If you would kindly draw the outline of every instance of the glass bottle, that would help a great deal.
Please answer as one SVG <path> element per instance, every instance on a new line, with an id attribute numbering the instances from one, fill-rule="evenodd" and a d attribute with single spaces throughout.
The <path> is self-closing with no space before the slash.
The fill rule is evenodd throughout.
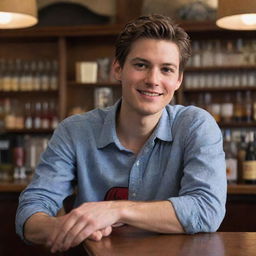
<path id="1" fill-rule="evenodd" d="M 237 91 L 236 94 L 236 99 L 234 107 L 234 121 L 239 122 L 241 122 L 243 120 L 244 108 L 243 102 L 242 100 L 242 96 L 240 91 Z"/>
<path id="2" fill-rule="evenodd" d="M 33 122 L 32 111 L 32 107 L 30 102 L 26 102 L 25 105 L 25 111 L 24 126 L 25 129 L 32 129 L 33 127 Z"/>
<path id="3" fill-rule="evenodd" d="M 25 156 L 24 141 L 22 136 L 17 136 L 15 140 L 15 143 L 13 148 L 13 152 L 14 158 L 13 156 L 14 164 L 14 172 L 13 176 L 15 180 L 23 180 L 26 178 L 25 165 Z"/>
<path id="4" fill-rule="evenodd" d="M 58 125 L 59 120 L 57 115 L 56 104 L 54 101 L 50 101 L 50 106 L 48 107 L 50 107 L 49 111 L 50 127 L 51 129 L 55 129 Z"/>
<path id="5" fill-rule="evenodd" d="M 193 53 L 191 59 L 192 57 L 192 66 L 195 67 L 200 67 L 202 64 L 202 56 L 200 48 L 200 44 L 199 41 L 193 41 L 192 44 Z"/>
<path id="6" fill-rule="evenodd" d="M 240 142 L 238 144 L 237 160 L 238 162 L 238 173 L 237 177 L 238 183 L 243 183 L 243 162 L 245 161 L 246 153 L 248 142 L 248 137 L 246 133 L 247 132 L 241 132 L 240 137 Z"/>
<path id="7" fill-rule="evenodd" d="M 41 129 L 42 127 L 42 109 L 41 102 L 36 102 L 35 104 L 34 117 L 33 121 L 33 125 L 35 129 Z"/>
<path id="8" fill-rule="evenodd" d="M 203 46 L 202 59 L 202 66 L 206 67 L 209 66 L 213 66 L 214 62 L 213 64 L 214 59 L 213 56 L 213 51 L 212 42 L 209 40 L 205 42 Z"/>
<path id="9" fill-rule="evenodd" d="M 49 109 L 48 102 L 43 102 L 42 107 L 42 118 L 41 123 L 42 129 L 49 129 L 50 127 L 49 111 Z"/>
<path id="10" fill-rule="evenodd" d="M 10 59 L 9 61 L 5 63 L 5 67 L 4 69 L 5 71 L 3 75 L 2 82 L 2 87 L 3 91 L 9 91 L 11 90 L 12 74 L 12 62 Z"/>
<path id="11" fill-rule="evenodd" d="M 50 85 L 49 76 L 49 61 L 40 61 L 39 64 L 40 72 L 41 86 L 41 90 L 45 91 L 49 90 L 49 83 Z"/>
<path id="12" fill-rule="evenodd" d="M 225 132 L 224 140 L 224 144 L 223 146 L 225 154 L 226 166 L 227 179 L 228 183 L 236 183 L 237 181 L 237 150 L 236 145 L 231 139 L 231 132 L 228 128 Z"/>
<path id="13" fill-rule="evenodd" d="M 57 90 L 58 88 L 58 62 L 55 60 L 50 63 L 51 65 L 51 67 L 49 73 L 49 82 L 50 86 L 49 86 L 51 90 Z"/>
<path id="14" fill-rule="evenodd" d="M 229 122 L 232 121 L 233 115 L 233 104 L 230 99 L 230 95 L 228 94 L 226 94 L 225 97 L 225 102 L 221 104 L 221 121 L 225 122 Z"/>
<path id="15" fill-rule="evenodd" d="M 244 112 L 245 110 L 244 117 L 244 121 L 247 122 L 251 122 L 252 120 L 252 104 L 251 93 L 250 91 L 246 91 L 244 106 Z"/>
<path id="16" fill-rule="evenodd" d="M 256 184 L 256 150 L 254 138 L 254 132 L 251 131 L 249 134 L 249 140 L 246 152 L 245 160 L 243 164 L 243 179 L 246 184 Z"/>

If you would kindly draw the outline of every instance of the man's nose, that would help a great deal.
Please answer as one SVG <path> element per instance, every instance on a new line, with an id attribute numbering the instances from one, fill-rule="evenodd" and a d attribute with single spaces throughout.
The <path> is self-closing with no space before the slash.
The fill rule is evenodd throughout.
<path id="1" fill-rule="evenodd" d="M 150 69 L 149 69 L 146 74 L 145 79 L 145 83 L 149 85 L 159 86 L 157 85 L 159 85 L 160 75 L 158 70 L 154 68 Z"/>

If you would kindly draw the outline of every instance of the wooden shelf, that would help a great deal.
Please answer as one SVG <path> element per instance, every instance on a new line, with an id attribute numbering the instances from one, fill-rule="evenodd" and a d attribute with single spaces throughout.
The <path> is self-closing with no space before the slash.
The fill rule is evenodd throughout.
<path id="1" fill-rule="evenodd" d="M 43 97 L 41 96 L 48 97 L 56 97 L 58 94 L 58 90 L 48 90 L 46 91 L 40 90 L 36 91 L 0 91 L 0 96 L 1 98 L 8 97 L 22 98 L 25 97 Z"/>
<path id="2" fill-rule="evenodd" d="M 7 129 L 3 131 L 2 132 L 2 133 L 15 134 L 51 134 L 53 131 L 53 129 Z"/>
<path id="3" fill-rule="evenodd" d="M 256 126 L 256 122 L 218 122 L 218 125 L 223 128 L 255 128 Z"/>
<path id="4" fill-rule="evenodd" d="M 227 70 L 235 71 L 242 70 L 256 70 L 256 69 L 255 65 L 244 65 L 240 66 L 214 66 L 196 67 L 186 67 L 185 72 L 196 72 L 207 71 L 211 72 Z"/>
<path id="5" fill-rule="evenodd" d="M 239 184 L 237 185 L 228 185 L 228 194 L 244 194 L 253 195 L 251 194 L 255 195 L 256 193 L 256 185 L 249 185 L 243 184 Z"/>
<path id="6" fill-rule="evenodd" d="M 20 192 L 24 190 L 28 184 L 28 182 L 24 181 L 19 181 L 21 182 L 16 181 L 18 182 L 0 182 L 0 192 Z"/>
<path id="7" fill-rule="evenodd" d="M 30 38 L 37 37 L 58 37 L 81 36 L 97 36 L 112 35 L 116 35 L 120 32 L 121 28 L 121 26 L 116 24 L 112 24 L 108 25 L 93 25 L 75 26 L 71 26 L 49 27 L 38 27 L 36 26 L 31 28 L 12 30 L 0 30 L 0 38 L 7 38 L 5 37 L 11 38 L 26 37 Z"/>
<path id="8" fill-rule="evenodd" d="M 97 36 L 112 35 L 116 35 L 120 32 L 123 27 L 123 24 L 109 24 L 105 25 L 94 25 L 72 26 L 48 27 L 40 27 L 36 26 L 29 28 L 22 29 L 4 30 L 5 29 L 0 30 L 0 38 L 12 38 L 25 37 L 29 38 L 38 37 L 63 37 L 86 36 Z M 216 26 L 214 21 L 206 22 L 190 22 L 183 21 L 179 22 L 184 29 L 189 32 L 215 31 L 221 31 L 221 29 Z"/>
<path id="9" fill-rule="evenodd" d="M 80 83 L 73 81 L 69 81 L 68 84 L 69 86 L 76 87 L 76 88 L 79 87 L 121 87 L 119 83 L 111 82 L 105 82 L 89 83 Z"/>
<path id="10" fill-rule="evenodd" d="M 223 87 L 219 86 L 221 87 L 213 87 L 195 88 L 184 88 L 183 91 L 185 93 L 190 93 L 207 92 L 226 92 L 235 91 L 233 92 L 240 91 L 248 91 L 248 90 L 252 91 L 256 91 L 256 87 L 248 86 L 238 87 L 232 86 L 234 87 Z"/>
<path id="11" fill-rule="evenodd" d="M 125 24 L 107 24 L 105 25 L 92 25 L 70 26 L 60 26 L 42 27 L 36 26 L 28 28 L 20 29 L 15 29 L 11 30 L 5 29 L 0 30 L 0 38 L 20 38 L 25 37 L 29 38 L 38 37 L 63 37 L 86 36 L 98 36 L 111 35 L 115 36 L 120 32 L 124 25 Z M 188 33 L 200 32 L 198 33 L 207 32 L 212 32 L 223 33 L 223 30 L 216 26 L 215 21 L 177 21 Z M 225 29 L 225 34 L 248 34 L 248 32 L 238 31 L 226 31 Z"/>

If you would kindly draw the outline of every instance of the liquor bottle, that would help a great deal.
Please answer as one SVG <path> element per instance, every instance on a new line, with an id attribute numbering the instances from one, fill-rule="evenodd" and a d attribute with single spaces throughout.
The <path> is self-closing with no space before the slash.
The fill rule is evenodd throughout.
<path id="1" fill-rule="evenodd" d="M 254 138 L 254 132 L 251 131 L 249 134 L 249 139 L 248 146 L 246 152 L 245 160 L 243 164 L 243 179 L 246 184 L 256 184 L 256 148 Z"/>
<path id="2" fill-rule="evenodd" d="M 45 129 L 49 129 L 50 127 L 49 109 L 49 105 L 48 102 L 43 102 L 42 105 L 42 114 L 41 125 L 42 127 L 40 128 Z"/>
<path id="3" fill-rule="evenodd" d="M 192 42 L 193 54 L 191 59 L 192 61 L 192 66 L 195 67 L 200 67 L 202 63 L 202 54 L 201 54 L 199 41 L 194 41 Z"/>
<path id="4" fill-rule="evenodd" d="M 253 121 L 252 120 L 252 106 L 251 93 L 250 91 L 246 91 L 244 106 L 244 112 L 245 110 L 244 117 L 244 121 L 249 122 Z"/>
<path id="5" fill-rule="evenodd" d="M 26 102 L 25 105 L 25 111 L 24 126 L 25 129 L 32 129 L 33 125 L 32 109 L 31 104 L 30 102 Z"/>
<path id="6" fill-rule="evenodd" d="M 6 71 L 3 73 L 2 82 L 2 90 L 5 91 L 10 91 L 11 87 L 12 79 L 12 61 L 10 60 L 7 61 L 9 62 L 6 61 L 4 69 Z"/>
<path id="7" fill-rule="evenodd" d="M 54 61 L 52 61 L 50 65 L 51 65 L 49 75 L 50 89 L 53 90 L 57 90 L 58 88 L 58 63 L 55 59 Z"/>
<path id="8" fill-rule="evenodd" d="M 239 122 L 241 122 L 243 120 L 243 116 L 245 112 L 244 109 L 243 103 L 242 96 L 240 91 L 239 90 L 236 94 L 236 101 L 234 107 L 234 121 Z"/>
<path id="9" fill-rule="evenodd" d="M 24 167 L 25 161 L 25 155 L 24 142 L 23 137 L 19 136 L 17 136 L 13 147 L 13 153 L 14 167 L 14 171 L 13 176 L 14 180 L 22 180 L 26 178 L 25 165 Z"/>
<path id="10" fill-rule="evenodd" d="M 0 134 L 0 180 L 5 181 L 9 181 L 13 178 L 11 176 L 12 168 L 12 163 L 11 144 L 11 139 L 8 135 L 4 134 Z"/>
<path id="11" fill-rule="evenodd" d="M 32 71 L 33 85 L 33 90 L 38 91 L 41 89 L 41 78 L 38 65 L 39 65 L 38 62 L 34 61 L 32 61 L 31 66 Z"/>
<path id="12" fill-rule="evenodd" d="M 36 102 L 34 107 L 35 107 L 34 113 L 33 126 L 36 129 L 41 129 L 42 127 L 42 107 L 41 102 Z"/>
<path id="13" fill-rule="evenodd" d="M 248 137 L 246 133 L 244 132 L 243 131 L 240 135 L 240 142 L 238 144 L 237 158 L 238 164 L 238 170 L 237 179 L 237 183 L 243 183 L 243 163 L 245 160 L 247 147 L 248 145 Z"/>
<path id="14" fill-rule="evenodd" d="M 224 141 L 224 148 L 226 164 L 227 179 L 228 183 L 236 183 L 237 181 L 237 148 L 235 143 L 231 139 L 231 132 L 228 128 L 225 132 Z"/>
<path id="15" fill-rule="evenodd" d="M 50 127 L 51 129 L 55 129 L 58 126 L 59 120 L 57 115 L 56 104 L 54 101 L 50 101 L 49 106 L 49 113 Z"/>
<path id="16" fill-rule="evenodd" d="M 221 120 L 224 122 L 230 122 L 232 120 L 234 111 L 233 108 L 233 103 L 231 101 L 230 96 L 231 95 L 227 94 L 225 96 L 225 101 L 226 102 L 222 103 L 221 108 Z"/>
<path id="17" fill-rule="evenodd" d="M 49 65 L 49 61 L 40 61 L 39 64 L 40 75 L 41 83 L 41 90 L 45 91 L 49 90 L 50 81 L 49 80 L 49 69 L 50 69 Z"/>

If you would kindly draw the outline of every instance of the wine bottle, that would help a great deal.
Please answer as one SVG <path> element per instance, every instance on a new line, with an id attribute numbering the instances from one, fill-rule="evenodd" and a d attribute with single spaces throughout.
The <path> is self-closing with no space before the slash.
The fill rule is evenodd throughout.
<path id="1" fill-rule="evenodd" d="M 231 138 L 231 132 L 228 128 L 225 132 L 224 141 L 224 146 L 225 156 L 226 166 L 227 180 L 229 184 L 238 182 L 237 181 L 237 148 L 235 143 Z"/>
<path id="2" fill-rule="evenodd" d="M 248 146 L 246 152 L 245 160 L 243 164 L 243 178 L 245 183 L 248 184 L 256 184 L 256 149 L 254 139 L 254 132 L 250 132 L 249 135 L 249 141 Z"/>

